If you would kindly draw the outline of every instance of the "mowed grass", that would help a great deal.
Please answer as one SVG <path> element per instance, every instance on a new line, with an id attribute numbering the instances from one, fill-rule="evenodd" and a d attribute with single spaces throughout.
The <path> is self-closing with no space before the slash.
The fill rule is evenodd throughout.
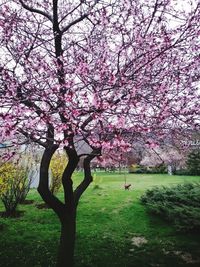
<path id="1" fill-rule="evenodd" d="M 172 267 L 187 266 L 191 266 L 195 267 L 200 266 L 200 236 L 192 234 L 185 234 L 177 233 L 176 229 L 160 218 L 150 215 L 146 209 L 140 202 L 140 197 L 146 190 L 155 186 L 171 186 L 179 183 L 192 182 L 200 182 L 200 177 L 184 176 L 155 175 L 107 173 L 97 173 L 95 182 L 90 186 L 81 199 L 78 209 L 77 224 L 77 238 L 75 255 L 76 267 L 126 267 L 167 266 Z M 31 205 L 20 205 L 19 210 L 25 211 L 24 216 L 14 219 L 8 219 L 0 218 L 0 267 L 48 267 L 55 266 L 57 247 L 58 248 L 60 227 L 59 222 L 55 214 L 50 209 L 38 209 L 35 205 L 42 202 L 36 190 L 31 190 L 27 198 L 36 201 Z M 125 175 L 128 183 L 132 185 L 130 191 L 125 191 L 123 187 Z M 75 186 L 81 179 L 81 173 L 74 174 Z M 0 211 L 3 211 L 3 206 L 0 202 Z M 62 192 L 57 195 L 62 199 Z"/>

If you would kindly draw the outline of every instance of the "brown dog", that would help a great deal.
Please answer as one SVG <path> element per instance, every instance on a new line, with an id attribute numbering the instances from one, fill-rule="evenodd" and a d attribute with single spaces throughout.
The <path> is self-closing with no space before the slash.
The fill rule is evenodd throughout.
<path id="1" fill-rule="evenodd" d="M 131 184 L 127 184 L 127 186 L 125 183 L 124 188 L 125 190 L 129 190 L 131 186 Z"/>

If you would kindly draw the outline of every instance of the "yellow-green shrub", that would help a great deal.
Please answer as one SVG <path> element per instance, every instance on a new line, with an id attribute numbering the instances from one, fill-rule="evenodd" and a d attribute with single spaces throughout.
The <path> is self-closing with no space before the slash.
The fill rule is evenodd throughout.
<path id="1" fill-rule="evenodd" d="M 18 164 L 13 162 L 8 162 L 4 163 L 1 163 L 0 170 L 0 197 L 5 207 L 5 208 L 7 215 L 12 215 L 16 210 L 17 206 L 21 201 L 24 194 L 24 190 L 26 190 L 28 179 L 28 173 L 27 169 L 24 168 Z"/>
<path id="2" fill-rule="evenodd" d="M 66 155 L 59 153 L 55 153 L 51 160 L 50 166 L 51 174 L 52 174 L 51 177 L 50 189 L 52 194 L 54 194 L 58 192 L 62 184 L 62 177 L 64 170 L 67 165 L 68 160 L 67 159 Z"/>

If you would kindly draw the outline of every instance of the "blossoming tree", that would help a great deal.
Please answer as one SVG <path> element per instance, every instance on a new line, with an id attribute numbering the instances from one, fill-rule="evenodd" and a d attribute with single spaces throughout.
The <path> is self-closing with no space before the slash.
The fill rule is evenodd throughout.
<path id="1" fill-rule="evenodd" d="M 149 133 L 153 133 L 158 142 L 167 135 L 189 126 L 197 130 L 199 126 L 198 59 L 199 42 L 198 37 L 200 21 L 198 0 L 184 1 L 184 7 L 174 0 L 135 1 L 129 0 L 112 0 L 108 1 L 96 0 L 50 0 L 40 1 L 14 0 L 10 1 L 0 0 L 0 17 L 1 60 L 0 67 L 0 113 L 1 143 L 9 139 L 16 146 L 23 142 L 34 142 L 45 148 L 40 167 L 40 181 L 38 190 L 45 202 L 54 210 L 61 222 L 61 236 L 58 257 L 58 266 L 73 266 L 77 207 L 80 197 L 92 181 L 90 163 L 93 158 L 113 147 L 125 150 L 129 149 L 134 138 L 143 138 L 153 147 L 156 140 L 149 140 Z M 63 147 L 68 157 L 68 164 L 63 173 L 62 180 L 64 191 L 64 203 L 51 193 L 48 186 L 48 170 L 52 156 L 59 147 Z M 84 179 L 77 188 L 73 188 L 72 175 L 81 157 L 84 157 Z M 88 147 L 87 152 L 77 149 L 81 143 Z"/>

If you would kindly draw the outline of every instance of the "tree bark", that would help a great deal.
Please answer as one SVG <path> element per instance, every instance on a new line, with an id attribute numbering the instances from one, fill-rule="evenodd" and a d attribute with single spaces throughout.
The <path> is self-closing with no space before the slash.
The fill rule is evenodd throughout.
<path id="1" fill-rule="evenodd" d="M 64 204 L 50 192 L 49 187 L 49 176 L 48 171 L 51 159 L 53 155 L 57 148 L 57 145 L 51 145 L 45 149 L 42 159 L 40 169 L 40 181 L 38 191 L 42 197 L 46 204 L 50 206 L 58 216 L 60 220 L 61 226 L 61 232 L 59 250 L 58 249 L 57 267 L 74 267 L 74 251 L 75 247 L 76 227 L 76 215 L 77 207 L 79 200 L 81 196 L 87 188 L 92 181 L 92 177 L 90 167 L 90 163 L 93 158 L 98 154 L 94 151 L 84 159 L 84 176 L 83 180 L 76 189 L 74 192 L 73 187 L 72 175 L 77 166 L 79 161 L 79 157 L 74 149 L 66 148 L 65 149 L 68 156 L 68 163 L 63 173 L 62 180 L 63 187 L 64 191 Z"/>
<path id="2" fill-rule="evenodd" d="M 76 210 L 74 210 L 73 213 L 68 213 L 61 223 L 61 232 L 59 248 L 58 252 L 57 267 L 73 267 L 74 265 L 74 251 L 75 247 L 76 229 Z"/>
<path id="3" fill-rule="evenodd" d="M 50 192 L 49 185 L 49 167 L 51 159 L 58 146 L 54 145 L 50 145 L 50 146 L 46 148 L 43 154 L 40 167 L 40 180 L 39 182 L 38 191 L 44 201 L 49 207 L 53 209 L 60 219 L 62 218 L 64 212 L 65 206 L 59 199 Z"/>
<path id="4" fill-rule="evenodd" d="M 74 202 L 73 183 L 72 179 L 72 175 L 79 161 L 79 157 L 77 156 L 76 151 L 69 149 L 65 149 L 68 156 L 68 163 L 63 173 L 62 180 L 62 185 L 63 183 L 65 206 L 64 211 L 61 215 L 60 219 L 61 225 L 61 230 L 60 243 L 58 252 L 57 267 L 74 267 L 74 251 L 75 247 L 76 225 L 76 207 Z"/>

